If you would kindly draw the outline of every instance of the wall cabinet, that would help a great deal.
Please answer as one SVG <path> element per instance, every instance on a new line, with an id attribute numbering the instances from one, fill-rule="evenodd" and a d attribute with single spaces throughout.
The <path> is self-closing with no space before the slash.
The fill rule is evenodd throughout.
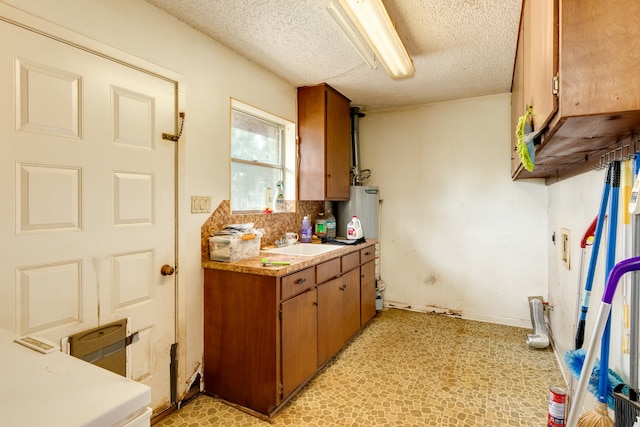
<path id="1" fill-rule="evenodd" d="M 373 264 L 374 244 L 363 247 L 341 249 L 341 255 L 296 269 L 277 276 L 248 273 L 244 271 L 205 268 L 204 289 L 204 382 L 205 392 L 264 416 L 271 416 L 366 324 L 375 314 L 375 288 L 371 294 L 370 285 L 369 268 Z M 372 305 L 374 309 L 373 315 L 369 310 Z"/>
<path id="2" fill-rule="evenodd" d="M 524 4 L 512 86 L 512 127 L 528 105 L 532 106 L 534 130 L 543 132 L 536 154 L 534 171 L 528 172 L 522 167 L 514 150 L 516 137 L 512 135 L 512 177 L 517 178 L 545 177 L 549 183 L 590 170 L 597 165 L 602 155 L 612 150 L 628 144 L 640 129 L 640 92 L 635 70 L 640 62 L 633 47 L 640 36 L 640 28 L 637 24 L 640 14 L 640 3 L 621 0 L 602 2 L 595 0 L 525 0 Z"/>
<path id="3" fill-rule="evenodd" d="M 547 126 L 557 110 L 557 97 L 554 93 L 553 86 L 554 79 L 558 72 L 558 0 L 524 0 L 513 76 L 512 93 L 512 173 L 516 174 L 522 166 L 516 151 L 517 140 L 514 135 L 519 117 L 525 114 L 527 106 L 532 106 L 532 124 L 534 130 L 542 129 Z"/>
<path id="4" fill-rule="evenodd" d="M 351 132 L 351 122 L 349 108 L 350 100 L 345 97 L 327 84 L 303 87 L 298 88 L 298 127 L 300 163 L 299 168 L 299 200 L 348 200 L 350 196 Z"/>

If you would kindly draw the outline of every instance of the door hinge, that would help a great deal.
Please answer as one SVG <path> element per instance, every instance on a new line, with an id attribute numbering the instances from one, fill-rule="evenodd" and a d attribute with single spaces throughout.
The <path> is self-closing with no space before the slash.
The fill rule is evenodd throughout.
<path id="1" fill-rule="evenodd" d="M 559 76 L 557 75 L 552 78 L 552 94 L 557 95 L 558 95 L 559 91 Z"/>
<path id="2" fill-rule="evenodd" d="M 278 392 L 281 400 L 282 399 L 284 398 L 284 391 L 283 384 L 281 383 L 279 383 L 279 390 Z"/>
<path id="3" fill-rule="evenodd" d="M 283 315 L 283 311 L 281 310 L 279 310 L 279 320 L 282 320 Z"/>

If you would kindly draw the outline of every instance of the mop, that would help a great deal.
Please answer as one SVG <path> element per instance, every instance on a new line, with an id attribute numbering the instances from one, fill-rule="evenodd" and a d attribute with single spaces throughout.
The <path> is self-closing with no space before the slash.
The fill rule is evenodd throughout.
<path id="1" fill-rule="evenodd" d="M 602 337 L 610 314 L 612 301 L 619 281 L 624 274 L 634 271 L 640 270 L 640 257 L 636 257 L 619 262 L 613 267 L 608 277 L 598 313 L 593 333 L 588 346 L 578 385 L 576 390 L 576 394 L 567 419 L 567 427 L 576 427 L 581 405 L 582 405 L 589 380 L 589 374 L 592 370 L 595 362 L 595 354 L 599 339 Z"/>

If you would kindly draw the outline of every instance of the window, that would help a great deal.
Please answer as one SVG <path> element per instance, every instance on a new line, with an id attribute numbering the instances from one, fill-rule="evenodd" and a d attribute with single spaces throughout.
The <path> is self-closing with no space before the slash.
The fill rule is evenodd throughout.
<path id="1" fill-rule="evenodd" d="M 295 193 L 295 127 L 293 123 L 232 99 L 231 119 L 231 212 L 261 212 L 270 207 L 268 199 L 275 196 L 276 182 L 283 180 L 285 184 L 285 200 L 293 200 Z"/>

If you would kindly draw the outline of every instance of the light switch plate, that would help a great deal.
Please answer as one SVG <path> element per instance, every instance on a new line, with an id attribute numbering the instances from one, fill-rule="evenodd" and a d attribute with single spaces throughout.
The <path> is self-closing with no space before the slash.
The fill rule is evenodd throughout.
<path id="1" fill-rule="evenodd" d="M 191 196 L 191 213 L 211 213 L 211 196 Z"/>

